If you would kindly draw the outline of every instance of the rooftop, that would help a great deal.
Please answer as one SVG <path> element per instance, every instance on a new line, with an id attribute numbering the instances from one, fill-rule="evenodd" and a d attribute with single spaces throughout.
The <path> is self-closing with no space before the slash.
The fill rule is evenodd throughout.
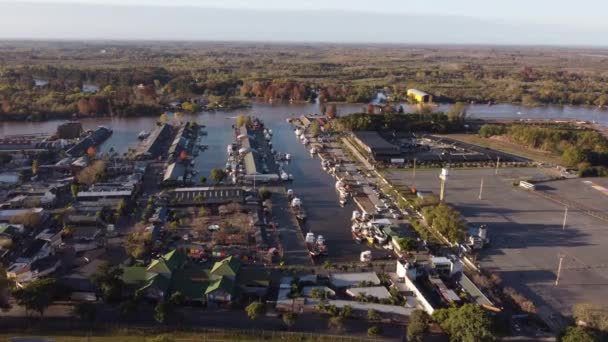
<path id="1" fill-rule="evenodd" d="M 373 150 L 374 149 L 392 150 L 397 153 L 399 152 L 399 147 L 390 143 L 381 136 L 378 132 L 374 131 L 353 131 L 354 136 Z"/>
<path id="2" fill-rule="evenodd" d="M 362 295 L 371 296 L 380 299 L 387 299 L 391 297 L 389 291 L 383 286 L 376 286 L 372 287 L 363 287 L 349 288 L 347 291 L 348 294 L 354 297 L 358 295 Z"/>
<path id="3" fill-rule="evenodd" d="M 350 287 L 356 287 L 359 283 L 364 282 L 370 282 L 376 285 L 380 285 L 380 280 L 375 272 L 362 272 L 360 273 L 339 273 L 331 274 L 330 279 L 330 283 L 339 288 Z"/>

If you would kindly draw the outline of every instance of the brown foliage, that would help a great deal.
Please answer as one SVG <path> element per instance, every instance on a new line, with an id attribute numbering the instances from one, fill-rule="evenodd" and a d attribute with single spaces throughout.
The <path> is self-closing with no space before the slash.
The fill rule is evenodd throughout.
<path id="1" fill-rule="evenodd" d="M 41 221 L 41 216 L 37 213 L 31 212 L 28 212 L 15 216 L 10 219 L 10 223 L 15 224 L 21 224 L 28 228 L 33 229 L 37 228 L 40 225 Z"/>
<path id="2" fill-rule="evenodd" d="M 104 173 L 106 165 L 105 161 L 101 160 L 97 160 L 92 164 L 81 171 L 77 176 L 77 181 L 82 184 L 91 185 L 98 181 Z"/>
<path id="3" fill-rule="evenodd" d="M 535 306 L 533 302 L 529 300 L 514 289 L 510 287 L 506 287 L 502 292 L 509 297 L 515 304 L 519 306 L 522 311 L 533 314 L 537 311 Z"/>

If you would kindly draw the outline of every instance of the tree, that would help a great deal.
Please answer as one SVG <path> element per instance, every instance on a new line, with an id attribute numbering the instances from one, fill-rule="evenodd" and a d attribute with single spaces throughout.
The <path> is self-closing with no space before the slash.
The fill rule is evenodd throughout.
<path id="1" fill-rule="evenodd" d="M 566 166 L 571 167 L 575 167 L 588 159 L 587 153 L 579 148 L 571 146 L 564 150 L 561 157 L 562 161 Z"/>
<path id="2" fill-rule="evenodd" d="M 261 200 L 264 201 L 269 200 L 272 196 L 272 192 L 269 190 L 265 188 L 263 188 L 259 190 L 259 195 Z"/>
<path id="3" fill-rule="evenodd" d="M 97 312 L 96 309 L 95 305 L 91 303 L 79 303 L 73 307 L 72 315 L 80 319 L 81 320 L 86 321 L 92 324 L 95 320 Z"/>
<path id="4" fill-rule="evenodd" d="M 588 327 L 604 332 L 608 332 L 608 311 L 597 305 L 589 303 L 579 303 L 574 305 L 572 311 L 573 317 L 577 323 L 581 323 Z"/>
<path id="5" fill-rule="evenodd" d="M 263 303 L 259 302 L 253 302 L 246 307 L 245 310 L 248 316 L 251 320 L 254 320 L 258 318 L 264 313 L 265 309 L 265 307 Z"/>
<path id="6" fill-rule="evenodd" d="M 381 319 L 381 317 L 376 310 L 372 309 L 369 309 L 367 313 L 367 319 L 370 321 L 377 321 Z"/>
<path id="7" fill-rule="evenodd" d="M 10 224 L 21 224 L 25 227 L 29 229 L 35 229 L 39 227 L 41 223 L 41 217 L 39 213 L 29 211 L 15 216 L 10 218 Z"/>
<path id="8" fill-rule="evenodd" d="M 331 316 L 328 322 L 328 327 L 333 330 L 338 331 L 342 330 L 342 328 L 344 324 L 344 318 L 339 316 L 333 316 L 332 318 Z"/>
<path id="9" fill-rule="evenodd" d="M 170 296 L 169 303 L 172 305 L 177 306 L 175 305 L 180 305 L 184 302 L 186 298 L 185 297 L 180 291 L 176 291 Z"/>
<path id="10" fill-rule="evenodd" d="M 465 119 L 466 115 L 466 105 L 462 102 L 457 102 L 448 110 L 447 114 L 449 121 L 462 121 Z"/>
<path id="11" fill-rule="evenodd" d="M 493 331 L 493 323 L 491 318 L 488 313 L 479 306 L 475 304 L 466 304 L 459 308 L 440 309 L 433 312 L 433 319 L 438 322 L 444 331 L 450 335 L 450 341 L 471 342 L 495 341 L 495 335 Z"/>
<path id="12" fill-rule="evenodd" d="M 150 342 L 174 342 L 175 340 L 168 335 L 165 334 L 154 337 L 151 341 L 150 339 Z"/>
<path id="13" fill-rule="evenodd" d="M 77 181 L 82 184 L 91 185 L 95 183 L 104 177 L 105 172 L 106 162 L 102 160 L 96 160 L 90 165 L 79 172 L 76 177 Z"/>
<path id="14" fill-rule="evenodd" d="M 414 310 L 410 316 L 409 323 L 406 329 L 407 340 L 414 342 L 422 342 L 425 334 L 428 330 L 430 321 L 430 317 L 425 311 L 417 309 L 418 310 Z"/>
<path id="15" fill-rule="evenodd" d="M 367 330 L 369 336 L 378 336 L 382 334 L 382 328 L 379 326 L 375 325 L 371 327 Z"/>
<path id="16" fill-rule="evenodd" d="M 224 178 L 225 177 L 225 173 L 222 169 L 218 168 L 215 168 L 211 170 L 210 176 L 211 180 L 215 182 L 215 184 L 219 184 Z"/>
<path id="17" fill-rule="evenodd" d="M 122 295 L 123 282 L 121 278 L 123 271 L 121 268 L 113 267 L 107 262 L 102 262 L 98 267 L 95 273 L 91 276 L 91 280 L 101 291 L 104 300 L 108 303 L 115 303 L 119 301 Z"/>
<path id="18" fill-rule="evenodd" d="M 34 159 L 32 163 L 32 173 L 35 175 L 37 175 L 39 170 L 39 163 L 38 159 Z"/>
<path id="19" fill-rule="evenodd" d="M 285 313 L 282 318 L 283 322 L 289 330 L 296 322 L 297 320 L 297 315 L 294 313 L 288 312 L 290 313 Z"/>
<path id="20" fill-rule="evenodd" d="M 165 124 L 169 121 L 169 115 L 166 113 L 164 113 L 160 115 L 159 120 L 160 123 Z"/>
<path id="21" fill-rule="evenodd" d="M 341 311 L 339 315 L 345 319 L 351 318 L 353 313 L 353 310 L 351 306 L 347 305 L 345 305 Z"/>
<path id="22" fill-rule="evenodd" d="M 328 260 L 326 260 L 323 264 L 322 266 L 324 268 L 322 269 L 329 270 L 332 268 L 333 268 L 333 264 Z"/>
<path id="23" fill-rule="evenodd" d="M 400 248 L 404 251 L 412 251 L 416 250 L 417 246 L 418 245 L 416 240 L 410 237 L 405 237 L 407 238 L 400 238 L 397 240 Z"/>
<path id="24" fill-rule="evenodd" d="M 155 306 L 154 313 L 154 318 L 156 322 L 161 323 L 161 324 L 166 322 L 171 310 L 170 305 L 170 304 L 164 301 L 162 301 Z"/>
<path id="25" fill-rule="evenodd" d="M 32 310 L 37 312 L 42 316 L 44 312 L 52 303 L 55 295 L 56 285 L 55 279 L 51 278 L 40 278 L 26 284 L 24 287 L 15 289 L 12 294 L 19 306 L 24 306 L 27 314 L 27 312 Z"/>
<path id="26" fill-rule="evenodd" d="M 201 184 L 205 184 L 207 182 L 207 178 L 205 176 L 201 176 L 199 180 L 199 181 Z"/>
<path id="27" fill-rule="evenodd" d="M 237 116 L 236 121 L 236 127 L 241 127 L 250 124 L 251 120 L 251 117 L 247 115 L 243 114 L 241 114 Z"/>
<path id="28" fill-rule="evenodd" d="M 311 136 L 316 138 L 317 137 L 318 137 L 321 132 L 321 128 L 319 122 L 315 120 L 313 121 L 312 121 L 308 127 L 308 131 Z"/>
<path id="29" fill-rule="evenodd" d="M 561 342 L 595 342 L 596 338 L 589 332 L 585 328 L 576 326 L 577 327 L 568 327 L 565 332 L 565 333 L 561 338 Z"/>
<path id="30" fill-rule="evenodd" d="M 70 186 L 71 193 L 74 199 L 75 198 L 76 198 L 80 189 L 78 184 L 74 183 Z"/>
<path id="31" fill-rule="evenodd" d="M 337 114 L 337 107 L 335 104 L 331 104 L 327 106 L 326 110 L 326 114 L 329 119 L 333 119 L 336 118 Z"/>

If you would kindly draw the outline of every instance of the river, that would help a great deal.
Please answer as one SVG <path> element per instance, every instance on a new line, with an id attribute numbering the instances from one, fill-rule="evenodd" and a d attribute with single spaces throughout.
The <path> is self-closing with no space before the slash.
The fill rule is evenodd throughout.
<path id="1" fill-rule="evenodd" d="M 202 142 L 210 147 L 196 158 L 196 167 L 200 176 L 208 176 L 211 170 L 216 167 L 224 168 L 226 161 L 226 146 L 234 140 L 231 128 L 235 117 L 241 113 L 254 115 L 263 120 L 267 127 L 273 130 L 273 145 L 278 151 L 292 154 L 293 158 L 286 171 L 294 175 L 294 182 L 290 185 L 303 202 L 308 214 L 307 227 L 316 234 L 323 234 L 327 240 L 330 247 L 330 259 L 334 261 L 355 261 L 362 246 L 354 244 L 350 235 L 350 216 L 354 207 L 350 203 L 344 208 L 340 207 L 334 185 L 335 180 L 321 170 L 319 159 L 313 159 L 303 145 L 299 143 L 294 134 L 291 125 L 286 122 L 287 118 L 310 113 L 318 113 L 319 107 L 315 104 L 274 104 L 254 103 L 253 107 L 244 110 L 221 112 L 205 112 L 200 114 L 184 115 L 183 120 L 194 121 L 206 126 L 207 135 Z M 470 105 L 468 109 L 468 116 L 482 118 L 570 118 L 596 122 L 608 126 L 608 113 L 597 109 L 581 107 L 537 107 L 531 108 L 508 105 Z M 106 151 L 112 148 L 121 153 L 138 144 L 137 133 L 143 130 L 149 131 L 155 127 L 156 117 L 141 117 L 137 118 L 94 118 L 81 120 L 86 130 L 102 125 L 113 128 L 114 134 L 101 146 L 100 151 Z M 24 133 L 52 133 L 62 121 L 49 121 L 45 122 L 0 122 L 0 136 Z M 338 105 L 338 115 L 344 115 L 362 110 L 363 105 Z M 449 106 L 441 105 L 436 110 L 446 110 Z"/>

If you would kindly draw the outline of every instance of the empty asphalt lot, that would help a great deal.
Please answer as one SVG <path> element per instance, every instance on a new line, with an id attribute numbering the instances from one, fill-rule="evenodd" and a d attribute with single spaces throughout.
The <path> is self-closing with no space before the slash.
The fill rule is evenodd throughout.
<path id="1" fill-rule="evenodd" d="M 512 185 L 514 178 L 538 175 L 543 173 L 542 169 L 526 168 L 500 169 L 496 176 L 493 169 L 451 170 L 446 189 L 446 202 L 453 204 L 471 224 L 487 224 L 492 244 L 482 252 L 479 261 L 483 269 L 500 273 L 505 285 L 513 287 L 535 301 L 542 315 L 546 317 L 552 313 L 552 309 L 564 315 L 569 315 L 573 304 L 580 302 L 591 302 L 608 307 L 608 222 L 587 215 L 575 208 L 569 208 L 566 229 L 562 230 L 564 211 L 563 205 Z M 600 211 L 608 212 L 608 196 L 585 182 L 589 181 L 608 187 L 605 179 L 573 179 L 543 183 L 538 191 L 547 191 Z M 418 171 L 414 180 L 412 171 L 391 173 L 389 179 L 398 184 L 415 185 L 418 190 L 430 190 L 437 194 L 439 189 L 439 170 Z M 559 285 L 555 286 L 556 273 L 560 256 L 564 256 L 563 268 Z M 478 198 L 482 176 L 484 180 L 482 199 Z"/>

